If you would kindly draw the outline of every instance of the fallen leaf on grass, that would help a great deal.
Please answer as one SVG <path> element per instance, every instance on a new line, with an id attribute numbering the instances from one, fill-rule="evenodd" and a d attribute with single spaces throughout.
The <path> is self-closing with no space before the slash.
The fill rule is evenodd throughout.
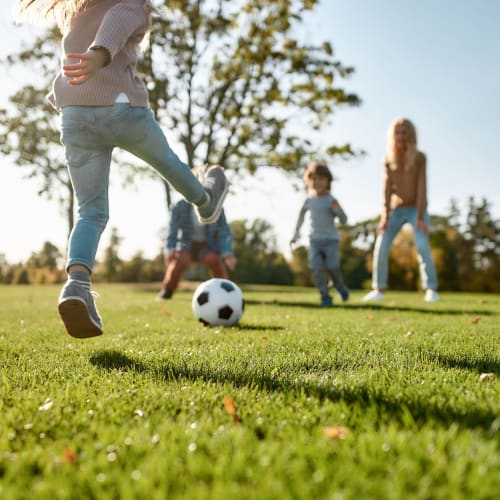
<path id="1" fill-rule="evenodd" d="M 472 324 L 477 324 L 481 319 L 480 315 L 475 317 L 469 320 L 469 323 Z"/>
<path id="2" fill-rule="evenodd" d="M 165 316 L 169 315 L 170 313 L 166 307 L 162 307 L 161 310 L 161 314 Z"/>
<path id="3" fill-rule="evenodd" d="M 230 396 L 226 396 L 224 399 L 224 404 L 226 412 L 233 417 L 233 421 L 238 425 L 242 422 L 241 418 L 238 414 L 236 410 L 236 405 L 234 401 Z"/>
<path id="4" fill-rule="evenodd" d="M 337 425 L 324 427 L 324 432 L 325 436 L 329 439 L 336 439 L 343 440 L 347 438 L 349 432 L 347 428 L 344 427 L 337 424 L 335 424 Z"/>
<path id="5" fill-rule="evenodd" d="M 62 462 L 66 464 L 72 465 L 76 463 L 77 459 L 77 455 L 75 451 L 71 448 L 67 447 L 63 450 L 62 455 Z"/>
<path id="6" fill-rule="evenodd" d="M 491 373 L 484 373 L 480 374 L 480 381 L 482 381 L 492 379 L 495 377 L 495 373 L 489 372 Z"/>
<path id="7" fill-rule="evenodd" d="M 375 318 L 371 315 L 367 315 L 366 318 L 368 321 L 371 321 Z"/>

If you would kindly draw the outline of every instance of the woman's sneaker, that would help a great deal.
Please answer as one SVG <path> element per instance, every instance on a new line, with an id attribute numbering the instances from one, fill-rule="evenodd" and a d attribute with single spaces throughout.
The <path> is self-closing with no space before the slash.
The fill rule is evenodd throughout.
<path id="1" fill-rule="evenodd" d="M 372 290 L 372 291 L 365 295 L 362 300 L 366 302 L 371 301 L 380 301 L 384 299 L 384 293 L 378 290 Z"/>
<path id="2" fill-rule="evenodd" d="M 61 292 L 58 305 L 58 311 L 60 316 L 69 335 L 76 338 L 88 338 L 102 335 L 103 331 L 102 320 L 98 312 L 94 302 L 94 297 L 98 296 L 96 292 L 92 292 L 78 282 L 73 280 L 68 280 L 64 286 Z"/>
<path id="3" fill-rule="evenodd" d="M 216 222 L 221 215 L 223 203 L 228 191 L 228 182 L 223 170 L 220 166 L 213 166 L 204 171 L 200 180 L 208 196 L 208 200 L 201 206 L 196 207 L 199 221 L 203 224 L 208 224 Z"/>
<path id="4" fill-rule="evenodd" d="M 437 292 L 435 290 L 431 289 L 427 289 L 425 293 L 424 300 L 427 302 L 436 302 L 439 300 L 439 296 Z"/>

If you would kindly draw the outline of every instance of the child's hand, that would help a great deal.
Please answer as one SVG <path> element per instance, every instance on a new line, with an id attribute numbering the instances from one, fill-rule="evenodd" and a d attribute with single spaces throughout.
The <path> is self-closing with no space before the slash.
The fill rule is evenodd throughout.
<path id="1" fill-rule="evenodd" d="M 71 53 L 66 55 L 66 59 L 75 61 L 63 65 L 63 75 L 69 78 L 68 83 L 71 85 L 79 85 L 84 83 L 109 62 L 109 54 L 104 48 L 95 50 L 87 50 L 87 52 L 81 54 Z"/>

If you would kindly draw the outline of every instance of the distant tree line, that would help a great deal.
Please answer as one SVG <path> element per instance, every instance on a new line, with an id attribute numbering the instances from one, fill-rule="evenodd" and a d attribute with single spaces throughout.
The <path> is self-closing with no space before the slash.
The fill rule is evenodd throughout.
<path id="1" fill-rule="evenodd" d="M 432 215 L 430 237 L 432 253 L 436 264 L 441 290 L 491 292 L 500 293 L 500 220 L 492 217 L 489 203 L 484 199 L 478 202 L 470 197 L 464 218 L 455 202 L 451 202 L 448 214 L 444 216 Z M 231 222 L 234 239 L 234 249 L 238 259 L 238 265 L 235 271 L 230 273 L 230 278 L 238 283 L 312 286 L 312 280 L 307 263 L 307 247 L 303 246 L 294 249 L 289 260 L 278 251 L 273 227 L 265 220 L 257 219 L 253 221 L 239 220 Z M 121 239 L 116 229 L 112 228 L 110 241 L 95 269 L 93 277 L 95 282 L 160 282 L 164 273 L 164 259 L 160 248 L 157 256 L 152 259 L 145 258 L 140 251 L 125 261 L 120 256 Z M 369 288 L 372 265 L 372 253 L 378 217 L 343 228 L 341 242 L 341 259 L 345 280 L 351 289 Z M 0 284 L 32 284 L 59 283 L 65 280 L 63 252 L 47 241 L 39 252 L 33 252 L 26 262 L 11 264 L 0 253 Z M 419 288 L 419 276 L 416 252 L 411 231 L 403 229 L 395 240 L 390 257 L 389 283 L 392 289 L 411 290 Z M 196 268 L 185 274 L 185 279 L 200 280 L 208 278 L 205 268 Z"/>

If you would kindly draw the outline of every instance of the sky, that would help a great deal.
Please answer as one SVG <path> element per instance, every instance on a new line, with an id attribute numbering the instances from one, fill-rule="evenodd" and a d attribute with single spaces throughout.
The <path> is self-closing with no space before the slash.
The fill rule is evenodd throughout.
<path id="1" fill-rule="evenodd" d="M 467 0 L 323 0 L 307 18 L 301 34 L 312 42 L 331 41 L 337 60 L 355 68 L 355 73 L 340 85 L 361 97 L 362 105 L 356 108 L 346 107 L 335 112 L 332 125 L 322 131 L 326 138 L 338 144 L 348 142 L 367 154 L 349 161 L 337 160 L 329 164 L 335 177 L 333 192 L 343 207 L 351 224 L 377 216 L 381 207 L 382 160 L 385 150 L 387 129 L 394 119 L 401 116 L 409 118 L 417 126 L 419 148 L 427 155 L 428 210 L 432 214 L 447 214 L 452 197 L 464 211 L 468 198 L 489 200 L 494 218 L 500 218 L 500 36 L 498 32 L 500 0 L 482 0 L 474 3 Z M 0 252 L 12 263 L 24 260 L 34 251 L 39 251 L 46 240 L 65 250 L 67 232 L 66 221 L 57 204 L 38 196 L 36 181 L 23 178 L 23 169 L 12 165 L 6 158 L 0 156 Z M 161 183 L 151 180 L 137 179 L 133 187 L 122 188 L 120 175 L 114 169 L 111 176 L 110 203 L 110 221 L 101 241 L 98 259 L 108 242 L 112 227 L 116 227 L 122 239 L 120 255 L 126 259 L 141 250 L 145 257 L 153 257 L 162 249 L 168 218 Z M 225 205 L 228 220 L 263 218 L 272 224 L 275 230 L 279 250 L 289 256 L 288 245 L 305 192 L 294 188 L 285 176 L 272 169 L 263 169 L 255 177 L 234 183 Z M 14 51 L 23 38 L 29 39 L 31 29 L 13 29 L 11 12 L 13 1 L 3 0 L 0 4 L 0 28 L 3 34 L 0 57 Z M 8 95 L 26 83 L 26 76 L 3 69 L 0 108 L 6 104 Z M 308 242 L 304 231 L 303 242 Z"/>

